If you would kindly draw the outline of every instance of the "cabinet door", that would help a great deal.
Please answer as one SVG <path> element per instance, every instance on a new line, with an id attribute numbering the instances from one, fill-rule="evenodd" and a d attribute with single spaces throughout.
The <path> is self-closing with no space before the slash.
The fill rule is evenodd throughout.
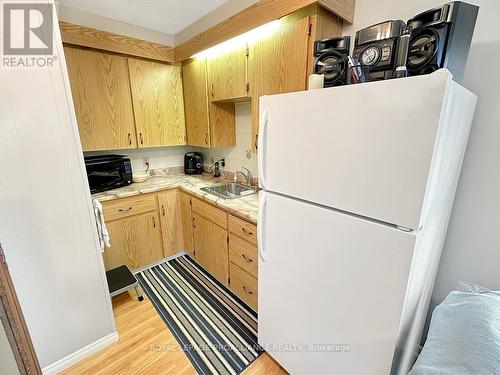
<path id="1" fill-rule="evenodd" d="M 191 198 L 188 194 L 180 193 L 180 204 L 181 216 L 183 232 L 183 239 L 184 247 L 185 251 L 189 254 L 194 258 L 195 256 L 193 241 L 193 224 L 191 206 Z"/>
<path id="2" fill-rule="evenodd" d="M 196 254 L 196 259 L 207 271 L 218 279 L 224 285 L 228 286 L 229 276 L 227 230 L 215 224 L 198 214 L 193 213 L 194 239 L 194 246 Z"/>
<path id="3" fill-rule="evenodd" d="M 127 265 L 132 269 L 138 269 L 162 259 L 165 257 L 163 249 L 160 226 L 160 219 L 157 212 L 152 212 L 106 223 L 110 234 L 111 248 L 106 248 L 104 252 L 104 258 L 106 270 L 112 269 L 122 265 Z"/>
<path id="4" fill-rule="evenodd" d="M 253 148 L 256 149 L 257 145 L 259 121 L 259 96 L 306 90 L 308 57 L 309 17 L 303 18 L 284 22 L 275 34 L 268 38 L 259 41 L 250 46 L 249 61 L 249 80 L 252 99 L 252 114 Z"/>
<path id="5" fill-rule="evenodd" d="M 122 149 L 137 148 L 134 118 L 126 57 L 65 46 L 64 48 L 71 88 L 83 151 Z"/>
<path id="6" fill-rule="evenodd" d="M 129 70 L 136 127 L 139 147 L 154 147 L 174 145 L 182 145 L 186 144 L 185 129 L 184 104 L 180 66 L 163 64 L 139 59 L 128 58 Z"/>
<path id="7" fill-rule="evenodd" d="M 169 190 L 158 195 L 158 203 L 160 212 L 161 228 L 162 233 L 165 257 L 168 257 L 182 251 L 183 247 L 183 238 L 179 194 L 178 190 Z"/>
<path id="8" fill-rule="evenodd" d="M 206 64 L 205 60 L 193 59 L 184 63 L 182 77 L 183 77 L 184 95 L 185 103 L 189 104 L 185 108 L 185 113 L 187 140 L 189 145 L 205 147 L 210 147 L 209 126 L 209 117 L 207 88 L 206 71 Z"/>
<path id="9" fill-rule="evenodd" d="M 207 60 L 208 76 L 208 86 L 210 93 L 210 100 L 213 101 L 227 100 L 243 98 L 247 96 L 247 47 L 246 45 L 241 48 Z"/>

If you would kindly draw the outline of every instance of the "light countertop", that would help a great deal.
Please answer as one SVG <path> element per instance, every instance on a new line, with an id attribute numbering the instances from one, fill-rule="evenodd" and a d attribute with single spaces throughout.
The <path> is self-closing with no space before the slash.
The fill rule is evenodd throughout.
<path id="1" fill-rule="evenodd" d="M 173 173 L 167 170 L 156 170 L 152 172 L 153 176 L 143 183 L 133 183 L 127 186 L 99 193 L 93 194 L 92 197 L 97 199 L 101 202 L 143 194 L 157 192 L 162 190 L 178 188 L 196 197 L 203 199 L 232 214 L 255 224 L 257 223 L 258 207 L 258 194 L 254 194 L 234 199 L 223 199 L 200 190 L 201 188 L 220 183 L 227 182 L 220 179 L 214 179 L 210 174 L 196 175 L 188 175 Z"/>

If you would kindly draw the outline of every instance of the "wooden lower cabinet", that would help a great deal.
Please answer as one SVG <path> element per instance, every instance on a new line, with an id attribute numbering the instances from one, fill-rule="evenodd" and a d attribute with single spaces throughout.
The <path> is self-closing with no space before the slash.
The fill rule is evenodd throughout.
<path id="1" fill-rule="evenodd" d="M 229 286 L 229 275 L 228 244 L 227 240 L 228 236 L 227 229 L 223 228 L 197 213 L 193 213 L 194 247 L 196 256 L 195 258 L 197 262 L 215 277 L 223 284 Z"/>
<path id="2" fill-rule="evenodd" d="M 106 248 L 104 252 L 104 261 L 106 270 L 112 269 L 122 265 L 127 265 L 132 269 L 137 269 L 145 266 L 165 257 L 163 248 L 160 223 L 160 218 L 158 212 L 148 212 L 150 213 L 141 214 L 114 221 L 107 223 L 107 226 L 111 240 L 111 248 Z"/>
<path id="3" fill-rule="evenodd" d="M 175 189 L 176 190 L 168 190 L 159 194 L 158 195 L 158 204 L 161 223 L 161 231 L 163 239 L 164 251 L 164 256 L 168 257 L 176 254 L 183 250 L 183 227 L 180 219 L 181 215 L 181 210 L 179 198 L 179 191 Z"/>
<path id="4" fill-rule="evenodd" d="M 181 252 L 185 251 L 221 283 L 229 287 L 252 308 L 257 309 L 257 278 L 258 274 L 257 243 L 256 239 L 257 227 L 253 224 L 229 214 L 227 212 L 177 189 L 172 189 L 159 192 L 118 199 L 103 203 L 105 218 L 111 241 L 112 247 L 105 249 L 103 256 L 106 270 L 112 269 L 122 265 L 127 265 L 134 271 Z"/>
<path id="5" fill-rule="evenodd" d="M 230 286 L 233 291 L 244 301 L 254 309 L 257 310 L 258 304 L 258 283 L 256 278 L 252 276 L 241 268 L 233 263 L 230 263 Z"/>
<path id="6" fill-rule="evenodd" d="M 185 251 L 193 258 L 195 258 L 195 253 L 193 241 L 193 219 L 191 209 L 191 196 L 180 191 L 179 196 L 181 216 L 181 221 L 183 232 L 183 242 Z"/>

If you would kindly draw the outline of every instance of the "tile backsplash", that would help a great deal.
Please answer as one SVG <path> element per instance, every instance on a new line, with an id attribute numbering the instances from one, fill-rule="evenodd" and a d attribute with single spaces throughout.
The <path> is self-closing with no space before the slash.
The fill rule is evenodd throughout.
<path id="1" fill-rule="evenodd" d="M 110 153 L 127 155 L 131 160 L 133 171 L 141 171 L 145 170 L 145 161 L 149 161 L 150 169 L 159 169 L 184 165 L 184 153 L 191 151 L 197 151 L 203 154 L 205 164 L 209 166 L 213 157 L 215 161 L 222 158 L 226 159 L 226 165 L 225 169 L 229 171 L 234 171 L 242 167 L 249 168 L 254 176 L 258 176 L 257 159 L 257 155 L 251 152 L 252 130 L 251 105 L 246 103 L 236 103 L 236 146 L 232 147 L 207 149 L 189 146 L 182 146 L 158 148 L 104 151 L 100 152 L 86 152 L 85 155 L 110 154 Z"/>

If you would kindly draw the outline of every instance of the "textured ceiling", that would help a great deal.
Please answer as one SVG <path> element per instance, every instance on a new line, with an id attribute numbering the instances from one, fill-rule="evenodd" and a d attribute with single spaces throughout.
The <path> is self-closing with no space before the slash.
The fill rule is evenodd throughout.
<path id="1" fill-rule="evenodd" d="M 59 4 L 69 7 L 78 9 L 86 12 L 95 14 L 172 35 L 176 34 L 197 20 L 228 1 L 229 0 L 59 0 Z"/>

